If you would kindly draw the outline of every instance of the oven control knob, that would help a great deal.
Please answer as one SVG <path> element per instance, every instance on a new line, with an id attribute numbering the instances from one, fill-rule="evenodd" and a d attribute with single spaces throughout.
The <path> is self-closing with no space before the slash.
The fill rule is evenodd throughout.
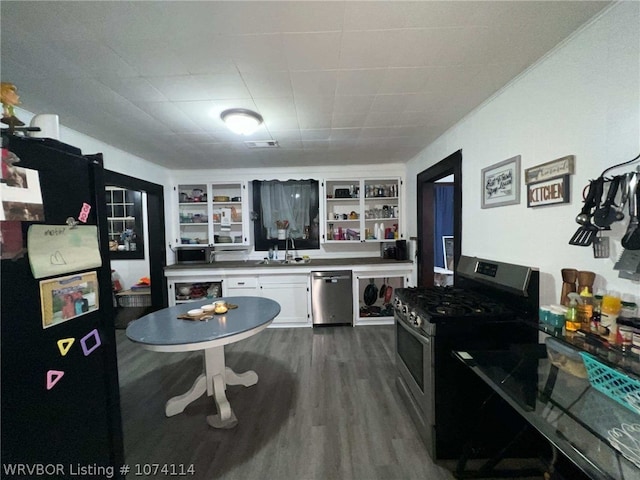
<path id="1" fill-rule="evenodd" d="M 402 308 L 402 313 L 406 315 L 408 312 L 408 307 L 405 305 L 403 305 Z"/>
<path id="2" fill-rule="evenodd" d="M 417 315 L 416 315 L 413 321 L 416 326 L 421 327 L 423 323 L 423 321 L 421 317 Z"/>

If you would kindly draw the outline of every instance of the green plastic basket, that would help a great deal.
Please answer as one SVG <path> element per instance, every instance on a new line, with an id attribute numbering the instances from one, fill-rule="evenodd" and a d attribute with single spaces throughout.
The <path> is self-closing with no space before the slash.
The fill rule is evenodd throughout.
<path id="1" fill-rule="evenodd" d="M 640 396 L 640 382 L 603 364 L 591 355 L 585 352 L 580 352 L 584 362 L 587 372 L 589 381 L 592 387 L 624 406 L 636 413 L 640 413 L 640 408 L 636 405 L 629 403 L 629 400 L 633 401 Z"/>

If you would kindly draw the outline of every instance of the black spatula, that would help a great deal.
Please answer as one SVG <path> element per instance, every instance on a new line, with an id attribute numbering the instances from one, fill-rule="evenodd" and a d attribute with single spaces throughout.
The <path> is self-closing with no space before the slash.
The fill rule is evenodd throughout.
<path id="1" fill-rule="evenodd" d="M 571 238 L 569 244 L 577 246 L 590 246 L 595 236 L 600 229 L 591 223 L 592 209 L 597 206 L 601 197 L 604 180 L 603 176 L 596 179 L 590 182 L 588 193 L 583 207 L 580 214 L 576 218 L 577 223 L 582 224 Z"/>

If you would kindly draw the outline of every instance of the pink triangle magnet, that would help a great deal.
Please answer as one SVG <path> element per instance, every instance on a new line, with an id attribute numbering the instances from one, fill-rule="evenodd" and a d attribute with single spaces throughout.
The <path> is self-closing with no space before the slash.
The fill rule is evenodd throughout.
<path id="1" fill-rule="evenodd" d="M 47 390 L 51 390 L 56 383 L 61 379 L 64 374 L 64 371 L 50 370 L 47 373 L 47 383 L 46 388 Z"/>

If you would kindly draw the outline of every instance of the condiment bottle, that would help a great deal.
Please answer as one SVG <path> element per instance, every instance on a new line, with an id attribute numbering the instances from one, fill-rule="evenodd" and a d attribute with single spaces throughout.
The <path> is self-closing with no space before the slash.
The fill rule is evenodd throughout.
<path id="1" fill-rule="evenodd" d="M 593 312 L 591 320 L 591 332 L 598 334 L 600 329 L 601 317 L 601 311 L 602 295 L 596 294 L 593 300 Z"/>
<path id="2" fill-rule="evenodd" d="M 616 293 L 610 293 L 603 296 L 601 308 L 601 332 L 604 328 L 604 335 L 608 336 L 611 342 L 615 343 L 616 339 L 617 319 L 619 313 L 621 309 L 621 299 Z"/>
<path id="3" fill-rule="evenodd" d="M 586 331 L 589 331 L 591 327 L 591 321 L 593 314 L 593 296 L 588 287 L 584 286 L 580 293 L 580 298 L 582 302 L 577 308 L 578 310 L 578 316 L 581 323 L 581 328 Z"/>
<path id="4" fill-rule="evenodd" d="M 581 300 L 579 295 L 574 292 L 568 293 L 569 304 L 567 308 L 567 312 L 565 314 L 565 330 L 567 334 L 572 334 L 581 328 L 581 324 L 580 320 L 578 316 L 578 304 Z"/>

